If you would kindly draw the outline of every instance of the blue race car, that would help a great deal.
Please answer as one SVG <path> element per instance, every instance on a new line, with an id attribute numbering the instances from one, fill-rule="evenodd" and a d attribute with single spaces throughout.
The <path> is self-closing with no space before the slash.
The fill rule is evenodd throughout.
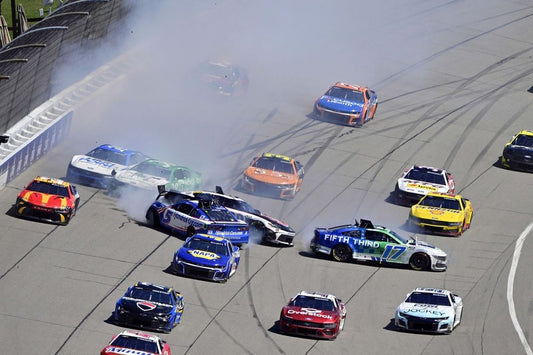
<path id="1" fill-rule="evenodd" d="M 334 260 L 344 262 L 353 260 L 370 261 L 384 263 L 393 263 L 409 265 L 413 270 L 423 270 L 444 271 L 447 267 L 447 253 L 431 245 L 412 238 L 408 239 L 401 236 L 389 229 L 381 226 L 374 226 L 370 220 L 361 219 L 361 223 L 340 226 L 329 228 L 316 228 L 310 245 L 312 252 L 330 255 Z"/>
<path id="2" fill-rule="evenodd" d="M 180 321 L 184 307 L 183 298 L 181 294 L 170 287 L 144 282 L 139 282 L 129 288 L 122 298 L 117 301 L 113 317 L 114 320 L 117 324 L 149 329 L 169 333 Z"/>
<path id="3" fill-rule="evenodd" d="M 196 234 L 187 239 L 185 243 L 175 254 L 171 267 L 174 273 L 205 279 L 222 282 L 226 282 L 235 272 L 238 266 L 240 259 L 239 247 L 235 246 L 228 240 L 224 238 L 211 236 L 204 234 Z"/>
<path id="4" fill-rule="evenodd" d="M 152 204 L 149 208 L 146 214 L 147 225 L 157 228 L 161 227 L 186 237 L 190 237 L 195 234 L 199 233 L 226 238 L 234 244 L 239 245 L 245 244 L 249 242 L 249 228 L 247 223 L 236 218 L 234 214 L 225 207 L 220 205 L 212 199 L 191 199 L 188 197 L 180 198 L 179 194 L 167 197 L 163 191 Z"/>
<path id="5" fill-rule="evenodd" d="M 113 180 L 112 171 L 118 171 L 148 159 L 148 157 L 142 153 L 137 151 L 122 148 L 107 144 L 105 144 L 95 148 L 86 154 L 73 156 L 66 172 L 66 181 L 75 182 L 85 185 L 101 188 L 108 188 L 110 182 Z"/>
<path id="6" fill-rule="evenodd" d="M 378 106 L 377 94 L 372 90 L 367 87 L 345 84 L 347 83 L 338 82 L 333 85 L 320 97 L 315 101 L 314 110 L 314 114 L 323 119 L 331 119 L 334 121 L 348 122 L 346 123 L 351 126 L 361 126 L 366 122 L 373 119 Z"/>

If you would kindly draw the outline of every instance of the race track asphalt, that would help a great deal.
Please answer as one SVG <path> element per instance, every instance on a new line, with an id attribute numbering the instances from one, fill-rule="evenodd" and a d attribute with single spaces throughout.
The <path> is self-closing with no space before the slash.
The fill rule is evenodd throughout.
<path id="1" fill-rule="evenodd" d="M 76 109 L 70 137 L 14 180 L 0 193 L 0 316 L 0 352 L 4 354 L 97 354 L 121 328 L 109 322 L 116 300 L 136 281 L 147 281 L 175 287 L 186 297 L 182 322 L 169 334 L 161 334 L 176 354 L 357 354 L 531 354 L 533 328 L 531 271 L 533 256 L 533 235 L 525 235 L 521 254 L 516 256 L 516 274 L 510 274 L 517 239 L 533 221 L 533 174 L 500 169 L 496 163 L 506 142 L 521 129 L 533 129 L 533 94 L 528 91 L 533 82 L 533 8 L 528 2 L 487 1 L 409 2 L 402 7 L 391 1 L 367 5 L 368 18 L 357 26 L 358 5 L 351 1 L 336 2 L 324 23 L 307 21 L 321 11 L 302 1 L 292 5 L 274 27 L 260 31 L 261 22 L 253 21 L 257 43 L 244 36 L 242 42 L 257 44 L 257 58 L 250 54 L 244 61 L 251 77 L 249 92 L 240 97 L 206 99 L 206 104 L 187 108 L 187 98 L 169 90 L 156 99 L 146 93 L 166 76 L 133 73 L 130 78 L 107 87 Z M 131 195 L 123 201 L 107 196 L 104 190 L 78 185 L 81 197 L 80 210 L 68 226 L 58 226 L 12 217 L 12 206 L 19 191 L 36 175 L 63 177 L 71 157 L 102 143 L 141 145 L 148 153 L 201 170 L 209 183 L 203 188 L 213 190 L 216 183 L 272 216 L 288 222 L 297 232 L 294 248 L 283 248 L 252 243 L 241 250 L 241 262 L 235 275 L 225 285 L 176 276 L 166 272 L 175 251 L 183 244 L 183 239 L 142 225 L 142 215 L 148 201 Z M 314 228 L 350 223 L 360 217 L 435 245 L 449 253 L 447 272 L 418 272 L 402 267 L 356 263 L 339 263 L 310 254 L 309 244 Z M 458 238 L 415 233 L 406 227 L 409 208 L 391 203 L 390 194 L 401 172 L 414 163 L 445 168 L 455 175 L 457 191 L 472 201 L 474 212 L 471 228 Z M 334 342 L 279 334 L 276 326 L 282 306 L 300 290 L 334 293 L 345 302 L 348 311 L 345 329 Z M 449 336 L 398 332 L 393 327 L 394 310 L 410 290 L 419 286 L 450 289 L 463 298 L 464 315 L 460 326 Z M 302 188 L 294 200 L 285 201 L 249 195 L 233 189 L 253 156 L 265 151 L 292 155 L 304 164 L 306 173 Z M 338 79 L 369 86 L 379 94 L 379 107 L 374 119 L 359 129 L 311 118 L 312 102 Z M 280 50 L 274 42 L 262 42 L 274 28 L 292 28 L 298 36 L 309 32 L 317 43 L 309 49 L 311 39 L 279 38 L 288 54 L 265 59 L 267 52 Z M 241 16 L 260 16 L 264 5 L 248 4 Z M 513 324 L 508 296 L 510 284 L 516 320 Z M 202 17 L 229 10 L 221 2 L 220 9 L 202 12 Z M 271 3 L 280 12 L 284 8 L 282 3 Z"/>

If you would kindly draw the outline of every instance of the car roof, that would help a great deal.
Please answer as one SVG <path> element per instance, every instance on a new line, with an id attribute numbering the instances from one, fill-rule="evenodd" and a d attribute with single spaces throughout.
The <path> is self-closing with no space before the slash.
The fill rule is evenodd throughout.
<path id="1" fill-rule="evenodd" d="M 124 152 L 129 153 L 136 152 L 133 150 L 124 148 L 116 146 L 109 144 L 104 144 L 92 149 L 94 150 L 99 148 L 101 149 L 114 151 L 119 152 Z"/>
<path id="2" fill-rule="evenodd" d="M 291 161 L 294 159 L 290 157 L 285 155 L 272 153 L 268 152 L 270 153 L 264 153 L 259 157 L 272 158 L 273 158 L 286 161 Z"/>
<path id="3" fill-rule="evenodd" d="M 154 342 L 156 342 L 160 339 L 159 337 L 155 335 L 127 330 L 125 330 L 118 334 L 117 333 L 117 337 L 121 335 L 133 337 L 138 338 L 140 338 L 144 340 L 150 340 Z"/>
<path id="4" fill-rule="evenodd" d="M 172 291 L 172 287 L 165 286 L 151 283 L 147 282 L 138 282 L 133 286 L 140 288 L 150 290 L 155 290 L 157 291 L 170 293 Z"/>
<path id="5" fill-rule="evenodd" d="M 366 87 L 357 85 L 353 85 L 342 82 L 339 81 L 332 86 L 348 89 L 359 91 L 362 91 L 367 88 Z"/>
<path id="6" fill-rule="evenodd" d="M 533 131 L 527 130 L 522 130 L 516 134 L 518 135 L 522 134 L 524 135 L 533 136 Z"/>
<path id="7" fill-rule="evenodd" d="M 425 171 L 429 171 L 437 173 L 442 173 L 446 171 L 445 169 L 436 168 L 428 166 L 418 165 L 414 165 L 407 171 L 414 170 Z"/>
<path id="8" fill-rule="evenodd" d="M 217 236 L 213 236 L 202 233 L 197 233 L 192 236 L 188 239 L 197 237 L 196 238 L 208 241 L 208 242 L 212 242 L 216 241 L 217 242 L 221 242 L 225 244 L 229 244 L 230 241 L 222 237 Z"/>
<path id="9" fill-rule="evenodd" d="M 314 292 L 304 291 L 303 290 L 299 292 L 295 297 L 299 296 L 303 296 L 321 298 L 328 299 L 332 301 L 334 301 L 336 297 L 334 295 L 325 293 Z"/>
<path id="10" fill-rule="evenodd" d="M 424 198 L 428 196 L 439 197 L 446 198 L 459 199 L 463 196 L 457 194 L 451 193 L 444 193 L 432 191 L 433 192 L 429 192 Z"/>
<path id="11" fill-rule="evenodd" d="M 61 179 L 57 178 L 52 178 L 44 176 L 38 176 L 32 181 L 36 181 L 50 184 L 63 186 L 67 187 L 70 186 L 70 183 Z"/>
<path id="12" fill-rule="evenodd" d="M 447 295 L 451 293 L 450 291 L 443 289 L 431 288 L 419 287 L 415 289 L 412 292 L 432 293 L 442 294 L 446 294 Z"/>

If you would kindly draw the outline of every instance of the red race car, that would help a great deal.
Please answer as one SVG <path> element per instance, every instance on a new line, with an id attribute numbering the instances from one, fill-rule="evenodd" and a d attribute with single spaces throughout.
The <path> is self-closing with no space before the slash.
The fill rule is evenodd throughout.
<path id="1" fill-rule="evenodd" d="M 44 177 L 38 176 L 19 193 L 16 202 L 15 209 L 18 216 L 50 222 L 63 225 L 66 225 L 75 214 L 79 203 L 80 198 L 75 186 L 67 182 L 60 179 Z"/>
<path id="2" fill-rule="evenodd" d="M 164 341 L 157 336 L 138 332 L 134 332 L 126 330 L 114 336 L 108 345 L 101 351 L 100 355 L 121 354 L 165 355 L 170 355 L 171 353 L 170 346 Z"/>
<path id="3" fill-rule="evenodd" d="M 334 295 L 302 291 L 289 301 L 288 305 L 284 306 L 280 315 L 279 328 L 282 333 L 290 333 L 318 338 L 335 339 L 343 329 L 346 317 L 346 309 L 344 303 Z"/>

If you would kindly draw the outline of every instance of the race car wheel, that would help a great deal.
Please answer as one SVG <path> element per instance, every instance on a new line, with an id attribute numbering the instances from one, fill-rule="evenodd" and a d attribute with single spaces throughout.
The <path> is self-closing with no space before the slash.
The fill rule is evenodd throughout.
<path id="1" fill-rule="evenodd" d="M 416 253 L 411 256 L 409 263 L 410 267 L 415 270 L 419 271 L 426 270 L 429 268 L 430 264 L 430 260 L 427 254 L 421 253 Z"/>
<path id="2" fill-rule="evenodd" d="M 332 254 L 331 254 L 334 260 L 341 262 L 345 262 L 351 259 L 351 255 L 352 255 L 351 249 L 348 245 L 344 244 L 337 244 L 332 250 Z"/>
<path id="3" fill-rule="evenodd" d="M 195 233 L 196 235 L 196 229 L 195 231 L 194 227 L 190 226 L 189 227 L 187 230 L 186 237 L 192 237 Z"/>
<path id="4" fill-rule="evenodd" d="M 341 318 L 339 326 L 339 331 L 343 331 L 345 322 L 345 318 Z"/>
<path id="5" fill-rule="evenodd" d="M 373 111 L 372 116 L 370 119 L 373 119 L 377 110 L 378 106 L 378 104 L 377 102 Z"/>
<path id="6" fill-rule="evenodd" d="M 152 227 L 156 228 L 159 227 L 159 218 L 157 212 L 154 210 L 150 209 L 147 213 L 146 216 L 147 224 Z"/>

